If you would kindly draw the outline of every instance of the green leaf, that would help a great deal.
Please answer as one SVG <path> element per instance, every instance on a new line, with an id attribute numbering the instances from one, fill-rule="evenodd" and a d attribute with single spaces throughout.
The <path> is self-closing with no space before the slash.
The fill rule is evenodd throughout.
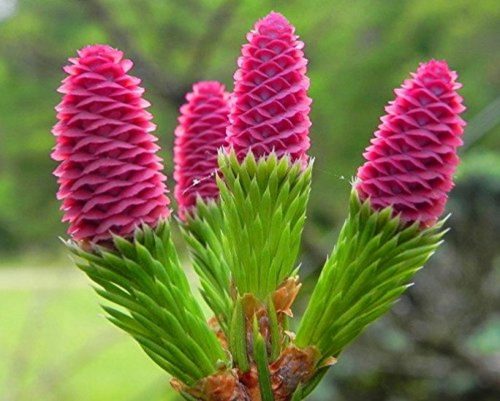
<path id="1" fill-rule="evenodd" d="M 259 330 L 257 318 L 254 318 L 253 323 L 253 354 L 257 370 L 259 383 L 260 393 L 262 401 L 274 401 L 274 397 L 271 382 L 270 374 L 268 364 L 267 350 L 265 341 Z"/>
<path id="2" fill-rule="evenodd" d="M 224 229 L 222 233 L 222 247 L 223 257 L 230 269 L 231 275 L 239 294 L 251 293 L 263 302 L 286 278 L 291 276 L 295 270 L 310 189 L 312 162 L 304 168 L 299 162 L 291 163 L 288 157 L 279 158 L 273 153 L 266 157 L 256 160 L 251 151 L 240 164 L 234 152 L 228 153 L 220 152 L 219 157 L 219 165 L 222 176 L 218 178 L 222 213 L 224 217 Z"/>
<path id="3" fill-rule="evenodd" d="M 234 361 L 242 372 L 247 372 L 250 368 L 247 353 L 247 335 L 246 322 L 241 297 L 236 301 L 231 322 L 230 332 L 229 336 L 230 346 Z"/>
<path id="4" fill-rule="evenodd" d="M 391 207 L 380 211 L 374 211 L 368 201 L 362 203 L 353 189 L 350 201 L 350 213 L 342 229 L 335 247 L 331 255 L 327 260 L 300 325 L 296 339 L 296 345 L 300 347 L 316 346 L 325 358 L 338 355 L 346 345 L 359 335 L 368 324 L 379 317 L 388 310 L 409 285 L 414 275 L 425 263 L 439 245 L 443 234 L 441 222 L 428 229 L 421 229 L 417 223 L 407 226 L 401 224 L 398 217 L 392 217 Z"/>
<path id="5" fill-rule="evenodd" d="M 300 384 L 295 392 L 291 401 L 300 401 L 304 399 L 315 390 L 326 374 L 331 366 L 323 366 L 317 370 L 315 374 L 308 382 L 304 384 Z"/>
<path id="6" fill-rule="evenodd" d="M 211 200 L 206 202 L 199 198 L 195 209 L 187 215 L 186 220 L 181 226 L 184 237 L 189 246 L 194 268 L 200 279 L 203 297 L 216 316 L 223 331 L 227 336 L 233 308 L 233 300 L 231 296 L 231 281 L 229 268 L 222 251 L 221 232 L 223 228 L 223 218 L 219 204 Z"/>
<path id="7" fill-rule="evenodd" d="M 79 258 L 78 265 L 96 285 L 95 291 L 113 305 L 102 305 L 109 321 L 130 334 L 159 366 L 188 385 L 192 385 L 201 379 L 217 372 L 222 364 L 228 366 L 229 360 L 215 334 L 207 324 L 201 308 L 191 292 L 187 278 L 182 268 L 170 235 L 169 222 L 161 221 L 154 230 L 146 225 L 137 229 L 132 240 L 114 236 L 114 249 L 96 246 L 90 252 L 82 249 L 77 243 L 67 242 L 69 249 Z"/>
<path id="8" fill-rule="evenodd" d="M 180 393 L 183 398 L 187 401 L 200 401 L 200 400 L 194 397 L 188 393 L 184 392 L 186 391 L 181 391 Z"/>
<path id="9" fill-rule="evenodd" d="M 281 331 L 275 306 L 272 297 L 269 297 L 267 304 L 268 308 L 269 326 L 270 333 L 271 351 L 271 362 L 277 359 L 282 349 L 281 335 L 280 331 Z"/>

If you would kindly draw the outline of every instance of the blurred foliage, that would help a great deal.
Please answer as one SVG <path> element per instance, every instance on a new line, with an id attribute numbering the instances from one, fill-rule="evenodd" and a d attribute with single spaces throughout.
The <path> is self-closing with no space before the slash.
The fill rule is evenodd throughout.
<path id="1" fill-rule="evenodd" d="M 500 228 L 500 5 L 498 0 L 236 0 L 0 0 L 0 254 L 59 250 L 57 236 L 64 234 L 55 194 L 54 162 L 48 157 L 55 140 L 49 131 L 55 122 L 54 107 L 61 97 L 55 91 L 64 75 L 61 68 L 84 45 L 105 42 L 119 48 L 135 61 L 134 73 L 141 77 L 155 117 L 172 188 L 171 151 L 178 107 L 194 80 L 219 79 L 230 89 L 240 48 L 253 22 L 273 9 L 287 15 L 306 44 L 313 102 L 312 156 L 316 157 L 311 204 L 304 238 L 303 275 L 305 282 L 303 294 L 308 294 L 346 212 L 350 181 L 387 102 L 393 98 L 392 90 L 422 61 L 432 58 L 445 59 L 460 74 L 469 122 L 462 151 L 463 161 L 449 205 L 451 230 L 445 245 L 417 277 L 417 284 L 388 316 L 368 331 L 342 358 L 314 400 L 426 401 L 491 401 L 500 399 L 500 259 L 498 243 Z M 146 358 L 142 357 L 110 357 L 105 364 L 92 366 L 91 376 L 103 380 L 93 397 L 86 392 L 89 378 L 68 373 L 78 384 L 68 389 L 64 374 L 53 379 L 67 391 L 37 398 L 55 400 L 74 399 L 81 386 L 89 400 L 125 399 L 119 387 L 129 389 L 137 374 L 144 378 Z M 69 325 L 68 336 L 85 325 L 83 313 L 73 320 L 70 313 L 47 316 L 43 327 Z M 44 358 L 51 362 L 70 350 L 52 341 L 64 337 L 58 332 L 43 340 Z M 13 308 L 0 334 L 11 341 L 19 335 L 10 329 L 24 312 Z M 16 357 L 15 348 L 5 354 L 0 343 L 0 356 Z M 106 353 L 106 348 L 92 351 L 95 359 Z M 7 369 L 6 378 L 17 373 L 15 365 Z M 27 301 L 8 296 L 15 306 Z M 116 385 L 103 379 L 120 375 Z M 92 336 L 84 328 L 80 336 Z"/>

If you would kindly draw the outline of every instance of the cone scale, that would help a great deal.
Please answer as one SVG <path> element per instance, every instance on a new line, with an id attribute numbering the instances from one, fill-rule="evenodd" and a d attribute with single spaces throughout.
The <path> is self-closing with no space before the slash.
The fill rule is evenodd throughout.
<path id="1" fill-rule="evenodd" d="M 60 188 L 57 196 L 62 202 L 63 220 L 69 222 L 69 233 L 74 239 L 95 242 L 109 241 L 112 233 L 128 237 L 140 223 L 155 225 L 158 220 L 169 215 L 168 201 L 161 160 L 156 153 L 159 148 L 155 143 L 157 139 L 152 133 L 156 126 L 151 122 L 152 116 L 145 109 L 150 105 L 142 96 L 144 91 L 139 85 L 140 79 L 127 74 L 132 67 L 132 61 L 123 58 L 123 53 L 108 46 L 94 45 L 82 49 L 64 70 L 68 75 L 59 89 L 63 96 L 61 103 L 56 107 L 58 121 L 53 130 L 57 142 L 52 157 L 60 163 L 54 174 L 58 177 Z"/>
<path id="2" fill-rule="evenodd" d="M 459 116 L 464 110 L 462 99 L 456 92 L 461 86 L 456 80 L 457 74 L 449 69 L 445 61 L 433 61 L 421 64 L 417 71 L 396 90 L 396 98 L 386 108 L 387 114 L 383 117 L 371 145 L 366 150 L 364 154 L 366 162 L 358 171 L 358 181 L 355 186 L 362 200 L 369 198 L 374 209 L 379 210 L 392 205 L 395 214 L 400 214 L 402 220 L 408 223 L 419 221 L 424 226 L 428 227 L 434 224 L 442 214 L 447 200 L 447 193 L 453 188 L 453 175 L 458 164 L 457 148 L 462 145 L 462 136 L 465 123 Z"/>
<path id="3" fill-rule="evenodd" d="M 281 14 L 273 12 L 256 23 L 253 30 L 247 35 L 248 43 L 244 45 L 238 63 L 239 68 L 234 76 L 235 80 L 234 95 L 229 116 L 230 124 L 228 128 L 228 141 L 241 161 L 250 150 L 257 158 L 275 152 L 277 156 L 290 155 L 292 161 L 299 160 L 304 163 L 308 160 L 306 153 L 310 146 L 309 131 L 311 124 L 309 117 L 311 100 L 308 96 L 309 80 L 305 75 L 307 62 L 302 51 L 304 45 L 294 33 L 295 29 Z"/>
<path id="4" fill-rule="evenodd" d="M 179 209 L 179 215 L 183 219 L 186 212 L 194 207 L 198 196 L 203 200 L 216 199 L 219 193 L 215 176 L 218 170 L 217 159 L 218 150 L 226 145 L 226 130 L 228 123 L 228 104 L 229 94 L 225 89 L 223 85 L 215 81 L 204 81 L 193 85 L 193 91 L 186 95 L 187 103 L 180 108 L 179 124 L 175 132 L 174 160 L 175 166 L 174 178 L 176 182 L 175 195 Z"/>

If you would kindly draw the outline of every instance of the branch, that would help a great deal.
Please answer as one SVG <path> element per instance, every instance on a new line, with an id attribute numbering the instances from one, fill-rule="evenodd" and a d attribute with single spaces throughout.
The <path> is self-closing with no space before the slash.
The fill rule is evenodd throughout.
<path id="1" fill-rule="evenodd" d="M 164 99 L 168 102 L 176 106 L 183 102 L 183 98 L 187 88 L 183 85 L 178 83 L 174 77 L 168 75 L 153 61 L 145 54 L 141 51 L 140 47 L 134 40 L 129 31 L 120 26 L 115 20 L 106 6 L 99 0 L 77 0 L 85 6 L 88 13 L 92 19 L 100 23 L 111 39 L 116 45 L 125 51 L 130 59 L 134 60 L 138 74 L 151 84 L 152 88 Z"/>
<path id="2" fill-rule="evenodd" d="M 451 339 L 445 343 L 444 342 L 438 343 L 421 338 L 416 338 L 415 344 L 424 349 L 429 349 L 439 354 L 447 357 L 456 359 L 459 363 L 460 366 L 464 366 L 475 372 L 480 380 L 498 390 L 500 390 L 500 367 L 498 364 L 490 363 L 487 359 L 475 356 L 456 344 Z"/>
<path id="3" fill-rule="evenodd" d="M 456 361 L 455 366 L 460 366 L 465 367 L 473 372 L 483 382 L 500 391 L 500 366 L 498 363 L 494 364 L 496 360 L 476 356 L 467 351 L 463 346 L 458 343 L 456 337 L 450 336 L 445 340 L 432 339 L 428 336 L 425 336 L 417 330 L 415 325 L 407 324 L 407 320 L 396 314 L 391 314 L 392 320 L 398 328 L 409 334 L 414 344 L 419 348 L 423 350 L 430 350 L 440 355 Z"/>
<path id="4" fill-rule="evenodd" d="M 466 135 L 463 137 L 467 140 L 464 145 L 463 151 L 467 151 L 472 147 L 497 126 L 500 122 L 500 97 L 498 97 L 483 109 L 470 121 L 466 130 Z"/>
<path id="5" fill-rule="evenodd" d="M 225 0 L 215 10 L 210 17 L 208 22 L 208 26 L 204 34 L 200 38 L 194 49 L 192 61 L 187 73 L 186 77 L 190 79 L 199 79 L 203 71 L 205 71 L 209 60 L 213 52 L 215 47 L 230 23 L 239 3 L 235 0 Z"/>

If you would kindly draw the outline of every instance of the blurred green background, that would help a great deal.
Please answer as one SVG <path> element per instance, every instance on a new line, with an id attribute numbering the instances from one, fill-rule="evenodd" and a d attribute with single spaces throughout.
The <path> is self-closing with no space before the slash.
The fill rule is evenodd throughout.
<path id="1" fill-rule="evenodd" d="M 171 152 L 177 110 L 192 82 L 202 79 L 219 79 L 231 89 L 239 49 L 254 21 L 274 9 L 287 15 L 306 44 L 313 103 L 312 155 L 316 158 L 314 185 L 304 243 L 302 276 L 306 283 L 297 307 L 301 310 L 345 214 L 350 182 L 386 102 L 392 98 L 392 91 L 421 61 L 443 57 L 459 73 L 468 121 L 457 184 L 448 206 L 450 231 L 446 243 L 416 279 L 416 284 L 388 315 L 374 325 L 345 353 L 311 401 L 500 400 L 500 2 L 496 0 L 303 0 L 262 1 L 208 0 L 0 0 L 0 297 L 0 399 L 5 401 L 122 400 L 174 400 L 166 376 L 127 338 L 101 318 L 97 299 L 86 281 L 65 256 L 57 237 L 65 234 L 55 198 L 56 182 L 51 173 L 56 164 L 48 157 L 54 142 L 50 130 L 55 121 L 54 106 L 60 101 L 56 90 L 63 75 L 61 68 L 82 45 L 106 42 L 124 51 L 135 63 L 134 73 L 141 77 L 154 113 L 169 177 L 172 169 Z"/>

